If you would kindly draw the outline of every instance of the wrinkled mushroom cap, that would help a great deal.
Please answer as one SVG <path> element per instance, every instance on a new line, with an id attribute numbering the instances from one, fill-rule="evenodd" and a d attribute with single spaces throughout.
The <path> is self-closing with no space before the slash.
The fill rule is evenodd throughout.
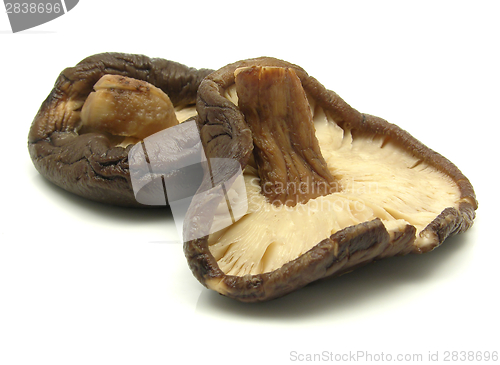
<path id="1" fill-rule="evenodd" d="M 82 110 L 89 95 L 93 94 L 94 87 L 106 74 L 134 80 L 132 83 L 149 84 L 159 99 L 168 99 L 164 103 L 171 103 L 177 112 L 195 104 L 197 89 L 201 81 L 211 70 L 189 68 L 176 62 L 138 55 L 115 53 L 105 53 L 91 56 L 83 60 L 74 67 L 67 68 L 61 72 L 50 94 L 42 104 L 32 123 L 28 138 L 29 153 L 36 168 L 48 180 L 68 191 L 95 201 L 123 206 L 144 206 L 136 201 L 131 183 L 128 160 L 128 155 L 133 143 L 119 145 L 108 132 L 90 130 L 82 134 Z M 107 88 L 117 86 L 107 80 Z M 106 86 L 103 79 L 99 84 L 101 89 Z M 159 130 L 153 126 L 151 132 Z M 140 100 L 132 106 L 140 105 Z M 146 136 L 139 134 L 140 139 Z"/>
<path id="2" fill-rule="evenodd" d="M 334 92 L 326 89 L 315 79 L 298 66 L 276 59 L 264 57 L 233 63 L 209 75 L 200 85 L 197 104 L 199 129 L 207 158 L 230 158 L 238 160 L 249 182 L 259 177 L 253 160 L 254 136 L 238 104 L 234 89 L 236 71 L 248 67 L 277 67 L 291 69 L 298 77 L 309 101 L 318 140 L 332 174 L 342 186 L 340 193 L 312 200 L 346 197 L 349 202 L 353 201 L 353 187 L 359 188 L 366 177 L 382 175 L 381 189 L 390 192 L 387 201 L 377 196 L 373 201 L 362 195 L 365 208 L 359 215 L 350 214 L 348 218 L 319 210 L 314 213 L 317 218 L 306 217 L 296 218 L 278 212 L 259 218 L 260 213 L 250 207 L 246 216 L 228 228 L 220 232 L 185 242 L 184 249 L 189 265 L 196 278 L 207 287 L 234 299 L 249 302 L 263 301 L 279 297 L 319 279 L 348 272 L 354 268 L 385 257 L 430 251 L 440 245 L 448 236 L 465 231 L 472 225 L 477 204 L 473 189 L 467 178 L 450 161 L 427 147 L 397 126 L 377 117 L 361 113 L 351 107 Z M 217 207 L 218 201 L 207 196 L 190 207 L 184 228 L 186 237 L 195 237 L 194 232 L 208 232 L 214 216 L 206 213 Z M 208 189 L 212 183 L 220 183 L 228 180 L 230 176 L 207 176 L 200 189 Z M 249 198 L 261 196 L 260 205 L 266 204 L 258 186 L 248 183 L 247 188 Z M 411 193 L 391 194 L 393 180 L 396 187 L 408 183 Z M 274 258 L 293 248 L 295 255 L 282 260 Z M 350 185 L 350 173 L 365 175 L 356 177 Z M 253 256 L 258 256 L 258 262 L 246 262 Z M 426 202 L 421 206 L 412 207 L 420 201 Z M 400 169 L 409 174 L 400 177 Z M 324 146 L 333 148 L 331 152 L 325 151 Z M 263 248 L 259 247 L 267 240 Z M 265 258 L 269 254 L 276 256 Z"/>

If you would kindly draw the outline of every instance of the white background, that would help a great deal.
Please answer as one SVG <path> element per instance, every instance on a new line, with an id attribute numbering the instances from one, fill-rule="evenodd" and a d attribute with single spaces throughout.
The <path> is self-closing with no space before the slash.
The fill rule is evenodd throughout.
<path id="1" fill-rule="evenodd" d="M 438 350 L 442 361 L 446 351 L 500 351 L 499 321 L 498 152 L 500 81 L 498 2 L 400 2 L 336 1 L 278 2 L 266 1 L 236 2 L 112 1 L 82 0 L 73 10 L 52 22 L 12 35 L 6 13 L 0 13 L 1 79 L 0 92 L 2 141 L 0 255 L 0 364 L 165 364 L 178 363 L 277 364 L 294 362 L 292 351 L 302 355 L 325 352 L 337 354 L 364 351 L 374 354 L 422 354 L 424 361 Z M 377 115 L 395 123 L 455 163 L 472 182 L 480 204 L 475 224 L 469 232 L 447 240 L 443 246 L 428 254 L 387 259 L 335 279 L 317 283 L 278 300 L 260 304 L 241 304 L 203 288 L 189 271 L 168 210 L 149 211 L 108 207 L 73 196 L 45 181 L 32 166 L 27 147 L 27 135 L 32 120 L 61 70 L 90 55 L 108 51 L 137 53 L 174 60 L 195 67 L 217 68 L 241 59 L 265 55 L 284 59 L 299 65 L 361 112 Z"/>

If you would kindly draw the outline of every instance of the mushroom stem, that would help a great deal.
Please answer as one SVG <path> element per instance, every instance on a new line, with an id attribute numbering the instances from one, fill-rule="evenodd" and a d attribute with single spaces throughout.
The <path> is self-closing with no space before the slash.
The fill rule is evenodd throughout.
<path id="1" fill-rule="evenodd" d="M 299 203 L 303 204 L 313 198 L 330 194 L 338 191 L 338 187 L 321 153 L 314 127 L 310 106 L 300 80 L 293 69 L 277 67 L 254 67 L 237 69 L 235 80 L 239 106 L 253 135 L 254 155 L 258 168 L 262 194 L 274 205 L 294 206 Z"/>
<path id="2" fill-rule="evenodd" d="M 143 139 L 159 131 L 178 124 L 173 105 L 168 96 L 160 89 L 145 81 L 118 75 L 104 75 L 94 86 L 95 92 L 90 93 L 83 106 L 81 114 L 83 133 L 86 130 L 106 132 L 116 136 L 133 137 L 139 139 Z"/>

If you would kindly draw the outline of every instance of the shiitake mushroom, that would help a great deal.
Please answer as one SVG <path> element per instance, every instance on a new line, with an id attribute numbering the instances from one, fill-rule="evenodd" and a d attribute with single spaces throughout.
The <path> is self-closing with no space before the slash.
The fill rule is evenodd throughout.
<path id="1" fill-rule="evenodd" d="M 380 118 L 358 112 L 298 66 L 272 58 L 261 58 L 237 62 L 214 72 L 189 68 L 174 62 L 137 55 L 107 53 L 89 57 L 73 67 L 64 70 L 34 119 L 29 133 L 28 146 L 33 163 L 44 177 L 68 191 L 96 201 L 125 206 L 143 206 L 136 200 L 131 184 L 128 156 L 131 149 L 150 135 L 195 116 L 194 103 L 199 114 L 196 119 L 207 159 L 234 160 L 243 168 L 249 210 L 226 228 L 213 233 L 214 218 L 223 197 L 211 188 L 234 179 L 235 169 L 221 169 L 215 175 L 208 171 L 185 219 L 185 255 L 196 278 L 207 287 L 234 299 L 250 302 L 263 301 L 279 297 L 321 278 L 341 274 L 368 263 L 389 256 L 427 252 L 439 246 L 448 236 L 465 231 L 473 224 L 477 203 L 472 185 L 457 167 L 398 127 Z M 186 147 L 197 138 L 185 136 Z"/>
<path id="2" fill-rule="evenodd" d="M 197 90 L 201 80 L 212 71 L 205 69 L 197 70 L 172 61 L 140 55 L 116 53 L 103 53 L 88 57 L 75 66 L 63 70 L 57 79 L 52 90 L 41 106 L 31 125 L 28 138 L 29 153 L 36 168 L 48 180 L 68 191 L 95 201 L 122 206 L 146 207 L 135 199 L 129 171 L 128 153 L 134 145 L 150 135 L 196 116 L 195 104 Z"/>
<path id="3" fill-rule="evenodd" d="M 296 65 L 272 58 L 257 58 L 231 64 L 207 76 L 199 88 L 197 105 L 200 134 L 207 158 L 236 159 L 243 168 L 249 210 L 233 224 L 217 232 L 209 230 L 214 223 L 214 213 L 222 198 L 219 194 L 202 194 L 191 206 L 185 221 L 184 251 L 193 274 L 203 285 L 224 295 L 245 302 L 264 301 L 282 296 L 321 278 L 344 273 L 364 264 L 390 256 L 427 252 L 439 246 L 448 236 L 465 231 L 473 224 L 477 203 L 472 185 L 453 163 L 430 149 L 397 126 L 377 117 L 359 112 Z M 230 179 L 230 174 L 223 171 L 219 176 L 205 175 L 200 191 L 206 192 L 214 183 L 222 183 Z"/>

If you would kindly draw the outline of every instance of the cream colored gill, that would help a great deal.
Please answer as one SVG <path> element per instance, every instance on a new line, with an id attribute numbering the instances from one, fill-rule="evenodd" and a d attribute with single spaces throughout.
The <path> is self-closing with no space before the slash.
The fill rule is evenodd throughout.
<path id="1" fill-rule="evenodd" d="M 349 226 L 380 218 L 391 235 L 411 224 L 417 228 L 417 245 L 432 245 L 428 238 L 419 238 L 418 234 L 438 215 L 447 207 L 458 207 L 460 196 L 459 188 L 449 177 L 407 153 L 390 141 L 385 141 L 383 136 L 357 136 L 354 140 L 349 130 L 344 130 L 326 116 L 322 108 L 313 108 L 316 133 L 322 153 L 332 174 L 341 186 L 340 192 L 312 199 L 305 204 L 299 204 L 294 207 L 276 207 L 269 203 L 261 193 L 257 169 L 248 165 L 244 171 L 249 207 L 247 214 L 231 226 L 209 237 L 209 248 L 222 271 L 230 275 L 242 276 L 248 274 L 258 274 L 272 271 L 295 259 L 332 234 Z M 236 93 L 229 90 L 225 95 L 234 102 Z"/>
<path id="2" fill-rule="evenodd" d="M 197 115 L 196 106 L 194 105 L 188 105 L 190 106 L 179 107 L 175 107 L 174 110 L 176 117 L 180 124 L 181 123 L 182 123 L 190 118 L 195 116 Z"/>

